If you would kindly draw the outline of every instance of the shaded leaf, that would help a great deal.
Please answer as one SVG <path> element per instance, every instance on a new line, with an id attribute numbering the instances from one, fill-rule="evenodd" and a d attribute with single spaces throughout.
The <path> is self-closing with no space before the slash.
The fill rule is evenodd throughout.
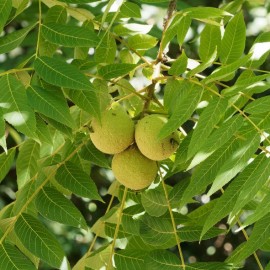
<path id="1" fill-rule="evenodd" d="M 148 268 L 152 270 L 158 270 L 162 269 L 165 270 L 169 270 L 182 269 L 180 260 L 179 259 L 175 254 L 166 250 L 157 250 L 150 252 L 149 255 L 145 257 L 147 269 Z"/>
<path id="2" fill-rule="evenodd" d="M 2 270 L 35 270 L 36 268 L 32 263 L 32 262 L 27 259 L 17 248 L 9 244 L 1 244 L 0 247 L 0 266 Z"/>
<path id="3" fill-rule="evenodd" d="M 37 209 L 43 216 L 47 218 L 58 222 L 76 227 L 81 227 L 85 229 L 88 227 L 84 218 L 80 212 L 74 205 L 74 204 L 58 191 L 55 189 L 48 187 L 43 187 L 38 194 L 36 200 L 36 205 Z"/>
<path id="4" fill-rule="evenodd" d="M 145 210 L 149 215 L 158 217 L 163 215 L 168 209 L 168 206 L 164 192 L 162 189 L 157 188 L 155 189 L 146 190 L 146 191 L 142 193 L 141 201 L 143 206 Z"/>
<path id="5" fill-rule="evenodd" d="M 85 27 L 66 25 L 53 22 L 54 23 L 47 23 L 42 25 L 41 32 L 44 38 L 51 42 L 52 43 L 65 46 L 68 47 L 94 47 L 98 45 L 99 41 L 99 39 L 96 33 Z"/>
<path id="6" fill-rule="evenodd" d="M 114 257 L 116 268 L 122 270 L 126 270 L 128 265 L 128 269 L 131 270 L 141 270 L 145 269 L 145 258 L 146 252 L 142 250 L 132 249 L 127 249 L 123 250 L 120 250 L 115 253 Z"/>
<path id="7" fill-rule="evenodd" d="M 103 201 L 98 193 L 97 188 L 95 184 L 88 174 L 84 172 L 76 165 L 71 162 L 67 161 L 66 163 L 59 167 L 56 173 L 55 177 L 59 184 L 68 189 L 74 193 L 80 196 L 93 199 L 96 200 Z"/>
<path id="8" fill-rule="evenodd" d="M 65 98 L 61 91 L 58 92 L 54 90 L 49 90 L 36 86 L 30 86 L 27 90 L 27 95 L 29 102 L 34 109 L 48 117 L 49 117 L 71 128 L 75 127 L 74 126 L 74 122 L 70 114 L 69 108 Z"/>
<path id="9" fill-rule="evenodd" d="M 0 54 L 6 53 L 18 47 L 22 42 L 30 31 L 34 28 L 35 24 L 34 25 L 32 24 L 20 30 L 15 31 L 3 37 L 0 37 Z M 2 17 L 2 14 L 1 15 Z"/>
<path id="10" fill-rule="evenodd" d="M 64 265 L 65 257 L 64 251 L 53 235 L 49 232 L 45 226 L 32 216 L 24 213 L 20 216 L 15 225 L 15 231 L 19 239 L 27 249 L 35 255 L 43 260 L 53 267 L 60 268 L 61 265 Z"/>
<path id="11" fill-rule="evenodd" d="M 19 154 L 17 159 L 16 164 L 17 182 L 19 189 L 25 185 L 31 178 L 35 176 L 39 169 L 38 165 L 38 161 L 40 157 L 40 146 L 36 141 L 29 139 L 22 144 L 22 145 L 19 150 Z"/>
<path id="12" fill-rule="evenodd" d="M 37 58 L 34 63 L 34 67 L 38 75 L 47 82 L 54 85 L 62 87 L 70 88 L 80 90 L 84 89 L 86 90 L 91 87 L 89 80 L 80 72 L 78 68 L 61 60 L 44 56 L 43 57 Z"/>
<path id="13" fill-rule="evenodd" d="M 0 20 L 0 33 L 2 33 L 2 31 L 9 17 L 10 13 L 12 9 L 12 1 L 8 0 L 2 0 L 0 3 L 0 15 L 1 13 Z"/>
<path id="14" fill-rule="evenodd" d="M 16 149 L 14 148 L 12 148 L 8 150 L 8 153 L 4 153 L 0 154 L 0 184 L 5 177 L 9 171 L 13 163 L 16 151 Z"/>
<path id="15" fill-rule="evenodd" d="M 87 90 L 83 90 L 79 91 L 71 89 L 68 91 L 68 95 L 73 102 L 79 107 L 93 116 L 97 118 L 101 117 L 100 116 L 100 106 L 99 101 L 97 96 L 97 92 L 94 88 L 90 81 L 89 83 L 89 89 Z"/>
<path id="16" fill-rule="evenodd" d="M 87 144 L 84 145 L 79 152 L 79 154 L 83 159 L 88 160 L 92 163 L 103 168 L 110 168 L 108 161 L 108 160 L 105 155 L 105 154 L 98 150 L 91 141 L 88 141 Z"/>
<path id="17" fill-rule="evenodd" d="M 270 236 L 270 214 L 267 214 L 267 215 L 257 222 L 256 223 L 253 230 L 251 235 L 247 241 L 234 250 L 230 256 L 226 261 L 230 263 L 239 264 L 243 260 L 248 257 L 254 252 L 260 248 L 265 243 L 266 243 Z"/>

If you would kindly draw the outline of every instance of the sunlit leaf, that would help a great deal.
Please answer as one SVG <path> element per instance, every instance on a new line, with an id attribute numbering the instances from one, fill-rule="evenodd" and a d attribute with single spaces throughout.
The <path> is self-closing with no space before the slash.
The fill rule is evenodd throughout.
<path id="1" fill-rule="evenodd" d="M 107 80 L 117 77 L 121 76 L 126 75 L 133 70 L 136 66 L 135 64 L 117 63 L 119 64 L 111 64 L 103 66 L 98 70 L 98 74 Z"/>
<path id="2" fill-rule="evenodd" d="M 41 32 L 44 38 L 51 42 L 52 43 L 65 46 L 68 47 L 94 47 L 98 45 L 99 41 L 99 39 L 96 33 L 92 31 L 88 28 L 84 27 L 65 25 L 54 23 L 47 23 L 43 25 L 42 24 Z"/>
<path id="3" fill-rule="evenodd" d="M 16 79 L 11 75 L 4 75 L 0 80 L 0 87 L 3 93 L 0 97 L 0 105 L 2 108 L 4 114 L 4 118 L 19 131 L 30 137 L 36 137 L 35 133 L 36 125 L 35 115 L 33 110 L 29 107 L 26 94 L 25 89 L 22 83 Z"/>
<path id="4" fill-rule="evenodd" d="M 228 104 L 227 100 L 223 98 L 220 98 L 214 97 L 210 102 L 208 106 L 205 108 L 200 116 L 197 124 L 192 136 L 189 149 L 188 152 L 188 159 L 194 155 L 209 138 L 208 138 L 215 126 L 219 121 L 224 114 Z"/>
<path id="5" fill-rule="evenodd" d="M 174 109 L 171 116 L 168 121 L 163 127 L 160 132 L 159 135 L 160 138 L 163 138 L 169 135 L 178 128 L 186 121 L 189 119 L 196 108 L 200 100 L 203 91 L 202 87 L 199 86 L 195 84 L 189 83 L 191 82 L 186 82 L 185 87 L 182 91 L 183 91 L 183 96 L 182 98 L 178 100 L 177 105 Z"/>
<path id="6" fill-rule="evenodd" d="M 243 14 L 244 13 L 240 12 L 236 15 L 235 15 L 227 25 L 225 31 L 224 35 L 221 42 L 219 53 L 220 58 L 221 62 L 225 64 L 229 64 L 235 61 L 241 57 L 244 51 L 245 47 L 246 33 L 246 29 Z"/>
<path id="7" fill-rule="evenodd" d="M 264 172 L 265 168 L 261 166 L 265 161 L 263 155 L 259 155 L 254 161 L 247 166 L 239 176 L 235 178 L 225 191 L 223 195 L 216 201 L 216 204 L 205 223 L 204 228 L 202 232 L 202 235 L 210 228 L 214 225 L 220 220 L 226 216 L 232 211 L 234 207 L 239 194 L 236 190 L 241 190 L 241 188 L 245 183 L 245 182 L 249 181 L 258 175 L 263 175 L 262 172 Z"/>
<path id="8" fill-rule="evenodd" d="M 221 37 L 220 28 L 214 25 L 206 25 L 203 30 L 200 37 L 200 41 L 199 54 L 202 61 L 204 62 L 208 60 L 214 52 L 217 47 L 219 46 L 221 39 Z"/>

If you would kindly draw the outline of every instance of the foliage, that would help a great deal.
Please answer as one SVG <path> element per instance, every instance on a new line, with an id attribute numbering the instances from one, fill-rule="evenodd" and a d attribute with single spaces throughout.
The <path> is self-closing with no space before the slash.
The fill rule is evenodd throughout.
<path id="1" fill-rule="evenodd" d="M 3 33 L 0 38 L 0 59 L 2 63 L 0 74 L 0 145 L 3 150 L 0 156 L 0 185 L 6 187 L 11 183 L 16 196 L 0 209 L 0 268 L 12 270 L 49 269 L 114 269 L 215 270 L 244 269 L 245 261 L 251 256 L 259 269 L 264 269 L 258 251 L 270 251 L 269 177 L 270 173 L 270 126 L 269 71 L 265 70 L 270 50 L 270 35 L 268 31 L 256 34 L 251 43 L 247 33 L 247 10 L 250 6 L 249 0 L 224 1 L 219 7 L 191 6 L 182 1 L 153 0 L 116 1 L 63 0 L 0 0 L 0 29 Z M 138 191 L 129 190 L 118 183 L 111 175 L 111 157 L 97 150 L 89 138 L 90 124 L 93 118 L 100 119 L 101 115 L 114 102 L 120 103 L 136 121 L 146 114 L 162 114 L 169 119 L 157 136 L 162 139 L 178 129 L 182 132 L 179 149 L 168 159 L 159 162 L 159 176 L 149 188 Z M 244 233 L 245 239 L 224 261 L 208 261 L 190 262 L 185 248 L 188 243 L 199 244 L 209 240 L 230 235 L 232 230 Z M 64 225 L 76 227 L 75 235 L 84 239 L 86 248 L 77 262 L 72 261 L 62 239 L 67 236 L 59 229 Z M 164 16 L 162 30 L 142 16 L 142 11 L 160 10 Z M 108 208 L 93 220 L 89 220 L 89 212 L 94 204 Z M 189 33 L 195 32 L 193 41 L 189 42 Z M 82 201 L 90 205 L 86 212 L 82 205 Z"/>

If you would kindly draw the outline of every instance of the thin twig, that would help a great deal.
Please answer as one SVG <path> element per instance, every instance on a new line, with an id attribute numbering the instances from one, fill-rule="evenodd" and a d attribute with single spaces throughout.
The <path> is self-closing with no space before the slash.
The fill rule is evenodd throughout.
<path id="1" fill-rule="evenodd" d="M 177 0 L 171 0 L 168 7 L 167 12 L 167 18 L 164 19 L 163 30 L 159 48 L 158 55 L 156 61 L 156 63 L 162 62 L 163 56 L 163 52 L 164 48 L 163 43 L 166 31 L 168 27 L 172 17 L 174 11 L 176 7 Z"/>
<path id="2" fill-rule="evenodd" d="M 111 250 L 111 252 L 108 265 L 108 268 L 109 270 L 112 265 L 114 253 L 114 250 L 118 234 L 122 217 L 124 207 L 127 194 L 128 189 L 129 188 L 125 187 L 124 192 L 122 199 L 121 204 L 119 211 L 119 214 L 116 226 L 113 240 Z"/>

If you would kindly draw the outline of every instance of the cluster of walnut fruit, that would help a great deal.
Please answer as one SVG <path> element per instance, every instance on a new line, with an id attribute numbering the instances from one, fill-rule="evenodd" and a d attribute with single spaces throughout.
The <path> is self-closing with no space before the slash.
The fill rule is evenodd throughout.
<path id="1" fill-rule="evenodd" d="M 131 118 L 120 104 L 114 103 L 111 108 L 102 113 L 100 120 L 94 118 L 91 124 L 91 128 L 90 137 L 95 147 L 104 153 L 114 155 L 112 161 L 112 170 L 117 180 L 126 187 L 136 191 L 147 187 L 155 180 L 158 170 L 158 166 L 157 161 L 163 160 L 171 156 L 175 151 L 179 144 L 179 135 L 177 130 L 170 135 L 163 139 L 159 139 L 158 135 L 161 129 L 167 121 L 165 117 L 158 114 L 151 114 L 144 117 L 135 124 Z"/>

